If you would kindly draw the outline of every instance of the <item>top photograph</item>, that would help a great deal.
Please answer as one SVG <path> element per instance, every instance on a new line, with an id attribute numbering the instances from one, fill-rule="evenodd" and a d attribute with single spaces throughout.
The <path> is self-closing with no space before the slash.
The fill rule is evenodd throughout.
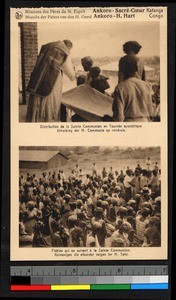
<path id="1" fill-rule="evenodd" d="M 18 88 L 19 116 L 19 122 L 27 123 L 42 122 L 160 122 L 160 21 L 139 21 L 137 22 L 77 22 L 65 23 L 22 22 L 18 22 L 19 68 Z"/>

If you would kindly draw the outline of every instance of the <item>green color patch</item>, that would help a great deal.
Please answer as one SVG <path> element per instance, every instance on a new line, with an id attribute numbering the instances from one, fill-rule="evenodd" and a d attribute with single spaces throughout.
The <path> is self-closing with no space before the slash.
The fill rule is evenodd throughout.
<path id="1" fill-rule="evenodd" d="M 92 284 L 90 288 L 92 290 L 129 290 L 131 289 L 131 285 L 129 284 Z"/>

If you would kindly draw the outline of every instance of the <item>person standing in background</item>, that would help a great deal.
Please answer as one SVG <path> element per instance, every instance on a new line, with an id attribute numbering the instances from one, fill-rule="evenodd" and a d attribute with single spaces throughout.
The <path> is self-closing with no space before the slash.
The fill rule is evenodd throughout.
<path id="1" fill-rule="evenodd" d="M 95 177 L 97 176 L 97 167 L 95 163 L 93 163 L 91 168 L 92 172 L 92 176 Z"/>
<path id="2" fill-rule="evenodd" d="M 145 72 L 143 63 L 142 63 L 136 55 L 137 55 L 142 47 L 137 41 L 127 41 L 123 46 L 123 50 L 126 54 L 126 56 L 122 57 L 119 61 L 119 66 L 122 59 L 127 56 L 131 56 L 134 57 L 137 63 L 137 69 L 135 75 L 135 77 L 141 79 L 141 80 L 145 80 Z M 119 71 L 119 81 L 120 83 L 123 79 L 124 81 L 123 73 L 120 72 L 120 69 Z"/>
<path id="3" fill-rule="evenodd" d="M 148 157 L 146 161 L 146 167 L 147 171 L 150 171 L 151 169 L 151 165 L 152 163 L 150 157 Z"/>
<path id="4" fill-rule="evenodd" d="M 132 195 L 130 181 L 131 183 L 132 177 L 131 179 L 131 174 L 130 170 L 127 170 L 126 172 L 126 176 L 125 174 L 123 185 L 124 183 L 126 197 L 126 201 L 130 200 Z"/>

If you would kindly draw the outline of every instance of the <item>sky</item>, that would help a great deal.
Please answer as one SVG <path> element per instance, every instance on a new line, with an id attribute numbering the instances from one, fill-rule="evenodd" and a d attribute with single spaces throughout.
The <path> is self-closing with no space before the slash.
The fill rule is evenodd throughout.
<path id="1" fill-rule="evenodd" d="M 123 55 L 122 45 L 129 40 L 136 40 L 143 46 L 138 56 L 149 56 L 160 55 L 159 42 L 159 22 L 155 21 L 147 22 L 132 21 L 130 22 L 87 22 L 73 23 L 38 23 L 38 36 L 39 50 L 42 45 L 51 42 L 59 40 L 69 39 L 73 42 L 72 57 L 83 57 L 89 55 L 93 57 L 102 57 L 106 56 L 111 57 L 119 57 Z"/>

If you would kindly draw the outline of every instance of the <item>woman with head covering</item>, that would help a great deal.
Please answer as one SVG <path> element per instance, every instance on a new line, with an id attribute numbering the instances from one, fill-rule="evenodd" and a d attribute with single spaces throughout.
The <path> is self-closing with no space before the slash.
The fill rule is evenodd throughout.
<path id="1" fill-rule="evenodd" d="M 137 41 L 127 41 L 123 46 L 123 51 L 127 54 L 119 60 L 119 65 L 122 59 L 123 60 L 126 56 L 130 56 L 134 57 L 137 63 L 137 69 L 135 74 L 135 78 L 136 77 L 140 79 L 145 80 L 145 73 L 143 64 L 136 55 L 137 55 L 142 47 Z M 123 74 L 119 71 L 119 82 L 123 80 L 124 80 Z"/>
<path id="2" fill-rule="evenodd" d="M 28 85 L 27 90 L 29 93 L 28 109 L 27 110 L 26 122 L 46 122 L 59 121 L 66 116 L 61 115 L 61 106 L 62 88 L 63 72 L 73 81 L 75 77 L 69 54 L 72 47 L 72 43 L 68 40 L 63 41 L 52 42 L 42 46 L 40 53 L 38 57 Z"/>

